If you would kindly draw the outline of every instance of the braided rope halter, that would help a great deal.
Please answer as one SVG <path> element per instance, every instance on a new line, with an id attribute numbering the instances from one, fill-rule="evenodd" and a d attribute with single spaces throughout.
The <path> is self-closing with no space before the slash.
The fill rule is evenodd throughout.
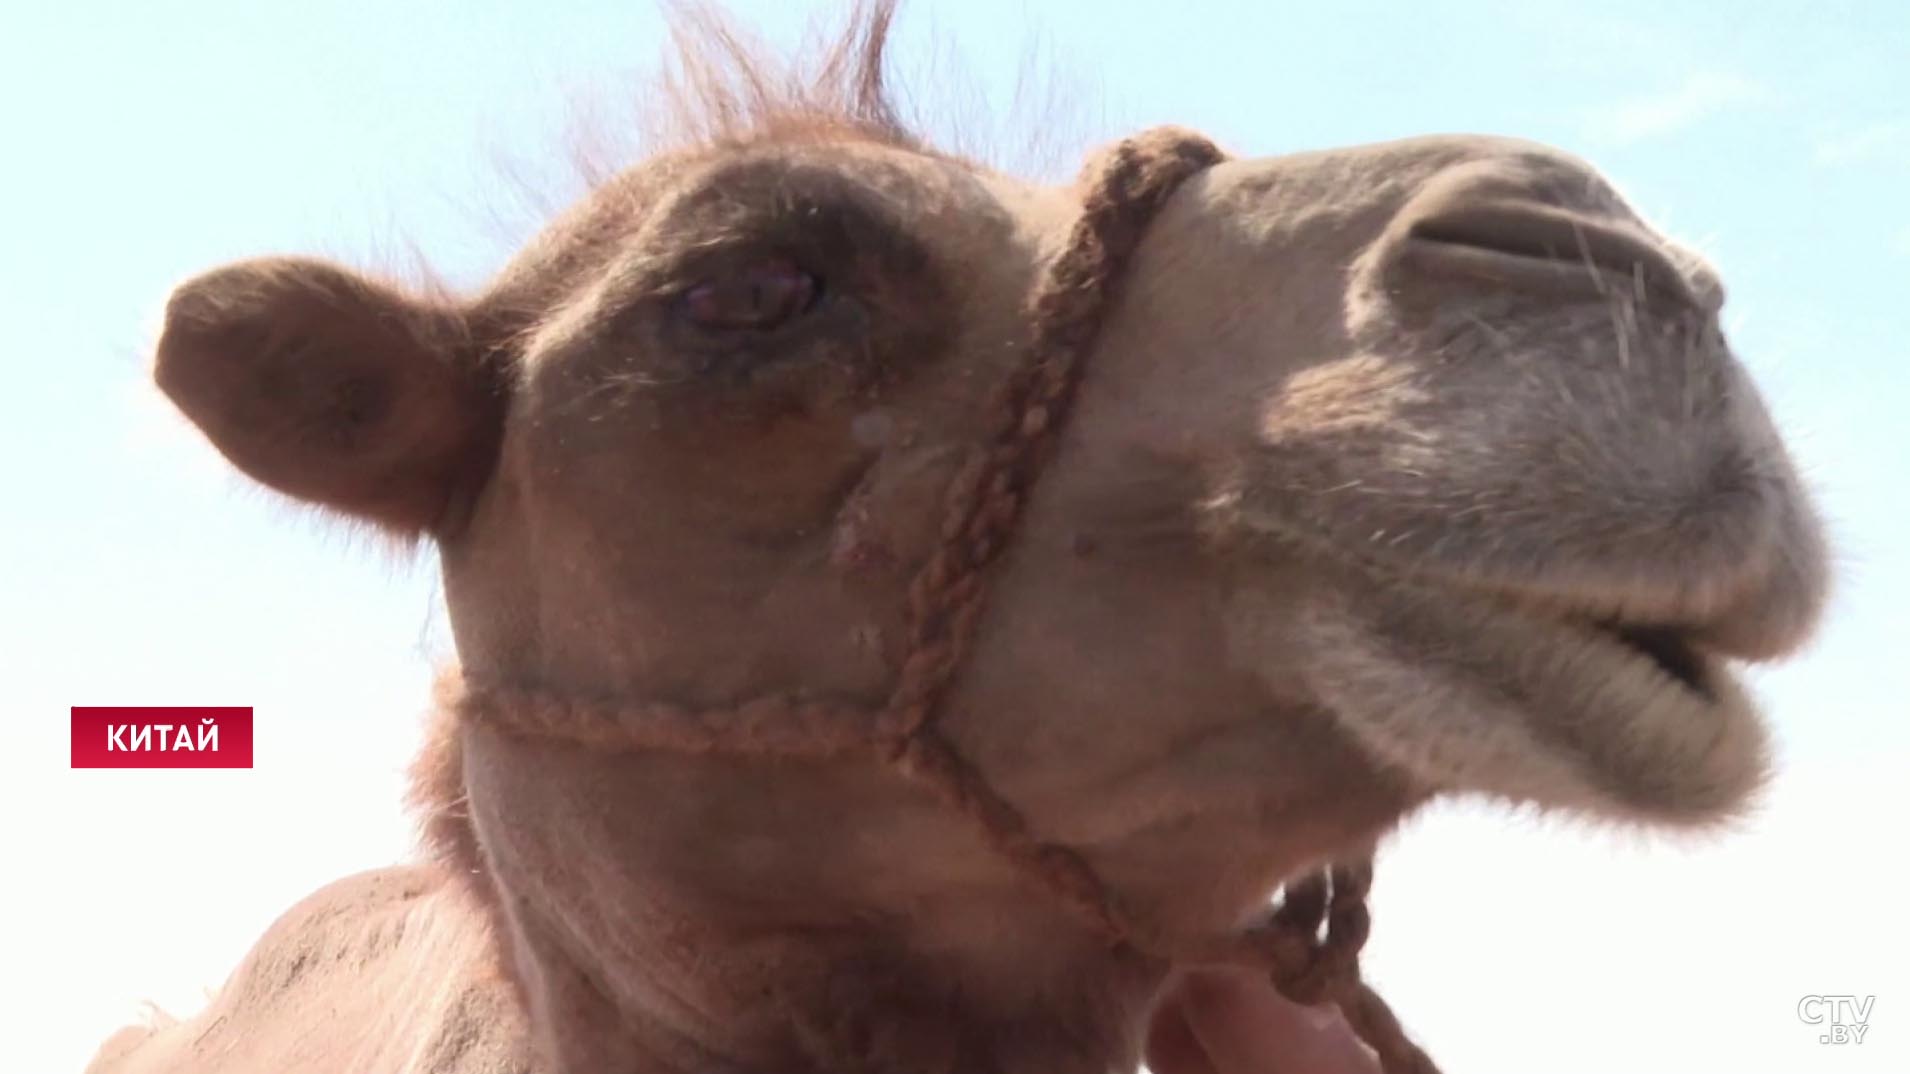
<path id="1" fill-rule="evenodd" d="M 1019 813 L 955 749 L 933 723 L 937 707 L 959 668 L 983 607 L 985 573 L 1011 539 L 1023 505 L 1073 400 L 1083 360 L 1095 341 L 1113 293 L 1153 216 L 1183 181 L 1224 159 L 1212 142 L 1191 132 L 1164 127 L 1125 140 L 1113 149 L 1089 178 L 1084 209 L 1031 305 L 1034 336 L 1026 358 L 1000 388 L 1001 417 L 984 449 L 950 481 L 940 542 L 912 580 L 907 596 L 908 653 L 886 704 L 880 710 L 834 705 L 787 694 L 771 694 L 723 709 L 692 709 L 657 701 L 606 704 L 503 683 L 452 680 L 445 685 L 454 714 L 519 734 L 553 738 L 599 749 L 821 758 L 861 754 L 887 764 L 973 823 L 996 852 L 1082 915 L 1108 942 L 1158 957 L 1263 967 L 1282 994 L 1301 1004 L 1337 1003 L 1351 1026 L 1378 1055 L 1385 1074 L 1438 1074 L 1433 1062 L 1409 1040 L 1386 1004 L 1359 976 L 1358 955 L 1371 925 L 1365 901 L 1373 873 L 1370 857 L 1288 882 L 1281 907 L 1260 925 L 1193 950 L 1163 951 L 1142 926 L 1123 917 L 1112 893 L 1083 858 L 1071 849 L 1039 840 Z"/>

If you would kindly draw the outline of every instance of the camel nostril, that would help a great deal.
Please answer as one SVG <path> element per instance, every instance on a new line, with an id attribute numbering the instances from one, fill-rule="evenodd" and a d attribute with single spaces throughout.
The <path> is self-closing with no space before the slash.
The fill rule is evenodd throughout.
<path id="1" fill-rule="evenodd" d="M 1701 286 L 1692 273 L 1678 265 L 1663 243 L 1640 231 L 1540 205 L 1497 201 L 1451 207 L 1414 221 L 1407 230 L 1405 248 L 1407 259 L 1436 274 L 1457 275 L 1488 282 L 1569 292 L 1578 297 L 1628 295 L 1643 303 L 1654 298 L 1713 313 L 1721 302 L 1721 289 Z"/>

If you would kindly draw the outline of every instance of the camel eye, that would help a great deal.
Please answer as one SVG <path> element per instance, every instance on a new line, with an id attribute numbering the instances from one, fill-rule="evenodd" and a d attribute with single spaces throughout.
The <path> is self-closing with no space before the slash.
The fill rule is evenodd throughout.
<path id="1" fill-rule="evenodd" d="M 680 311 L 696 327 L 714 331 L 766 331 L 776 329 L 812 309 L 822 288 L 819 278 L 786 259 L 764 259 L 731 272 L 694 284 L 680 296 Z"/>

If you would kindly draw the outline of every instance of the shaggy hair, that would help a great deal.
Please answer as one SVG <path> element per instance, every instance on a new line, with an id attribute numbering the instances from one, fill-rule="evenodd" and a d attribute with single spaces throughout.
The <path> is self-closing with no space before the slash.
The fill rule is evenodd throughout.
<path id="1" fill-rule="evenodd" d="M 673 0 L 665 5 L 669 42 L 656 70 L 636 84 L 632 108 L 615 107 L 607 118 L 592 107 L 579 108 L 567 146 L 577 177 L 590 192 L 610 185 L 633 164 L 663 154 L 732 150 L 755 144 L 860 139 L 928 153 L 927 142 L 904 117 L 891 83 L 887 58 L 899 0 L 859 0 L 836 26 L 814 26 L 804 44 L 793 51 L 775 48 L 730 18 L 718 5 L 691 0 Z M 538 190 L 531 199 L 542 212 L 556 213 L 571 200 L 550 198 Z"/>
<path id="2" fill-rule="evenodd" d="M 657 80 L 665 132 L 674 143 L 726 148 L 753 141 L 847 134 L 909 148 L 921 149 L 921 141 L 903 120 L 888 85 L 886 54 L 898 0 L 860 0 L 834 38 L 788 59 L 769 49 L 713 7 L 689 3 L 673 4 L 671 26 L 674 60 Z"/>

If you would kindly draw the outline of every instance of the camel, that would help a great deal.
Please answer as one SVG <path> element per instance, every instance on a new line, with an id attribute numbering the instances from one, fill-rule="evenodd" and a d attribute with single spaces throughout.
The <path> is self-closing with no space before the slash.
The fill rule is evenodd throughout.
<path id="1" fill-rule="evenodd" d="M 1429 1069 L 1356 979 L 1368 856 L 1402 818 L 1439 796 L 1473 795 L 1647 827 L 1705 829 L 1740 812 L 1766 778 L 1767 735 L 1735 665 L 1787 655 L 1810 634 L 1828 585 L 1820 525 L 1771 420 L 1718 326 L 1724 291 L 1710 266 L 1650 228 L 1589 164 L 1532 142 L 1452 135 L 1266 158 L 1230 157 L 1186 130 L 1148 131 L 1099 152 L 1070 186 L 1037 185 L 935 149 L 897 120 L 882 75 L 890 6 L 876 4 L 803 82 L 725 39 L 686 66 L 696 134 L 601 182 L 471 296 L 404 288 L 324 261 L 275 257 L 214 268 L 173 293 L 155 359 L 156 382 L 237 469 L 276 491 L 437 552 L 459 662 L 445 673 L 413 784 L 431 860 L 339 880 L 286 913 L 197 1017 L 121 1031 L 100 1050 L 90 1074 L 1095 1071 L 1136 1069 L 1166 981 L 1190 964 L 1262 965 L 1304 1002 L 1340 1004 L 1393 1070 Z"/>

